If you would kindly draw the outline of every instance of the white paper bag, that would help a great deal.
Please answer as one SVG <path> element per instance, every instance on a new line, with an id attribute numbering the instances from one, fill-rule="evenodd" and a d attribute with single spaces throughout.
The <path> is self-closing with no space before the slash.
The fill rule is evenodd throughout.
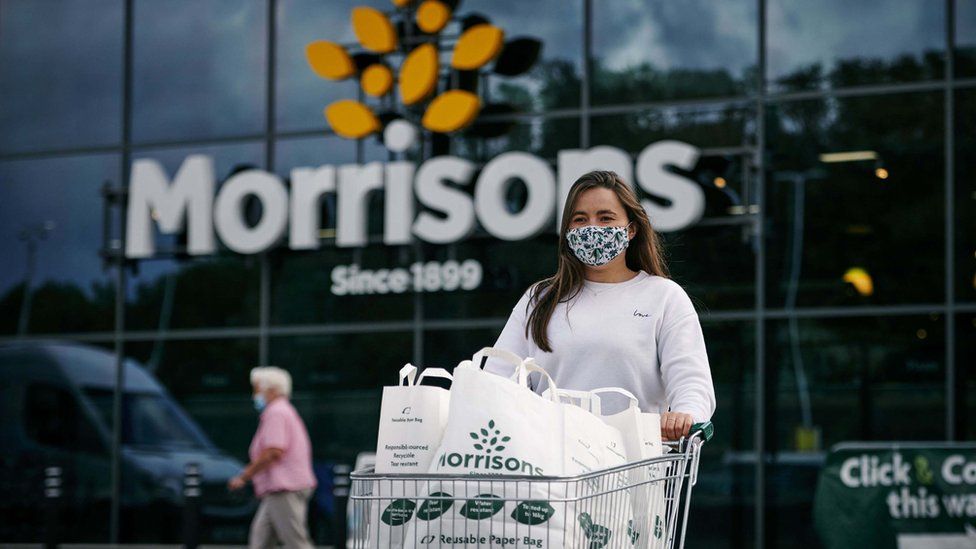
<path id="1" fill-rule="evenodd" d="M 445 370 L 438 368 L 426 368 L 415 381 L 417 368 L 408 363 L 400 371 L 400 385 L 384 387 L 381 404 L 376 456 L 375 473 L 424 473 L 429 469 L 434 453 L 439 445 L 447 422 L 450 397 L 450 391 L 439 387 L 421 385 L 424 379 L 435 377 L 451 380 L 452 376 Z M 406 529 L 413 518 L 417 506 L 418 484 L 412 481 L 387 481 L 374 482 L 372 496 L 379 498 L 372 501 L 370 512 L 370 541 L 381 547 L 401 548 Z"/>
<path id="2" fill-rule="evenodd" d="M 555 388 L 555 382 L 530 358 L 523 359 L 505 351 L 486 348 L 455 369 L 448 423 L 439 449 L 431 466 L 430 473 L 469 475 L 469 479 L 432 483 L 427 489 L 429 494 L 454 500 L 449 507 L 447 501 L 433 499 L 419 503 L 422 510 L 407 536 L 406 547 L 438 545 L 462 545 L 525 547 L 563 547 L 572 545 L 577 538 L 586 546 L 605 546 L 598 541 L 612 539 L 617 533 L 600 523 L 601 517 L 594 512 L 581 515 L 576 504 L 559 502 L 567 497 L 567 485 L 579 490 L 578 484 L 555 481 L 500 482 L 492 480 L 494 475 L 559 476 L 574 475 L 622 463 L 625 459 L 619 432 L 585 410 L 537 395 L 527 387 L 529 373 L 539 372 Z M 488 357 L 495 357 L 514 364 L 515 372 L 508 378 L 485 372 L 478 367 Z"/>
<path id="3" fill-rule="evenodd" d="M 667 547 L 666 530 L 666 501 L 664 479 L 667 467 L 662 464 L 652 464 L 630 470 L 628 480 L 634 516 L 628 525 L 628 534 L 635 546 L 644 549 L 657 549 Z M 617 428 L 623 436 L 629 462 L 637 462 L 662 456 L 663 450 L 659 414 L 640 412 L 637 399 L 632 393 L 620 388 L 611 387 L 595 389 L 589 393 L 597 397 L 610 394 L 623 396 L 628 399 L 629 405 L 625 410 L 611 415 L 603 415 L 599 398 L 592 404 L 593 412 L 600 415 L 606 423 Z"/>

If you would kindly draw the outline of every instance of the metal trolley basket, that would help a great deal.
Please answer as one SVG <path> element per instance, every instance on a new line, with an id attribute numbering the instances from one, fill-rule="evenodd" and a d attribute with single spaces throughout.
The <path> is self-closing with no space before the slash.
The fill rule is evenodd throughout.
<path id="1" fill-rule="evenodd" d="M 696 485 L 701 447 L 714 433 L 711 423 L 694 424 L 689 436 L 676 442 L 665 442 L 666 455 L 572 477 L 554 477 L 511 475 L 483 476 L 428 474 L 375 474 L 371 467 L 351 473 L 348 548 L 504 547 L 584 547 L 590 549 L 629 547 L 679 549 L 684 546 L 692 488 Z M 559 521 L 547 520 L 554 515 Z"/>

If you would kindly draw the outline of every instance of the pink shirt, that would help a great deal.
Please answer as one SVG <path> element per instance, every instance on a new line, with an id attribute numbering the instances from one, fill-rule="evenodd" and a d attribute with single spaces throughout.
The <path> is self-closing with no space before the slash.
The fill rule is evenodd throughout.
<path id="1" fill-rule="evenodd" d="M 315 487 L 317 483 L 312 468 L 311 445 L 308 433 L 300 416 L 288 400 L 283 397 L 278 397 L 268 404 L 260 416 L 259 425 L 249 448 L 249 458 L 254 462 L 266 448 L 277 448 L 283 451 L 282 456 L 252 478 L 255 493 L 259 498 L 270 492 L 285 491 L 294 491 Z"/>

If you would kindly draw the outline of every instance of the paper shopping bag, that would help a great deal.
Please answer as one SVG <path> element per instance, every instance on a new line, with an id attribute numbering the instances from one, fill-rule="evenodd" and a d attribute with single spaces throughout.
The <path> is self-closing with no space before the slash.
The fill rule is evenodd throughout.
<path id="1" fill-rule="evenodd" d="M 445 370 L 437 368 L 426 368 L 416 380 L 417 367 L 407 364 L 400 371 L 400 385 L 384 387 L 381 404 L 376 456 L 375 473 L 423 473 L 427 471 L 442 437 L 448 416 L 450 391 L 439 387 L 421 385 L 425 379 L 436 377 L 451 380 L 452 376 Z M 385 480 L 374 483 L 370 513 L 370 540 L 381 547 L 401 548 L 407 526 L 413 519 L 420 490 L 416 481 L 404 480 Z"/>
<path id="2" fill-rule="evenodd" d="M 656 463 L 630 469 L 628 481 L 633 513 L 628 525 L 628 533 L 635 546 L 644 549 L 662 549 L 667 547 L 666 530 L 666 517 L 667 511 L 665 487 L 666 464 Z M 632 463 L 663 456 L 659 413 L 641 413 L 636 396 L 619 387 L 593 389 L 590 394 L 597 397 L 611 394 L 625 397 L 629 403 L 626 409 L 615 414 L 603 415 L 599 399 L 592 403 L 593 411 L 602 417 L 603 421 L 617 428 L 623 436 L 628 459 Z"/>

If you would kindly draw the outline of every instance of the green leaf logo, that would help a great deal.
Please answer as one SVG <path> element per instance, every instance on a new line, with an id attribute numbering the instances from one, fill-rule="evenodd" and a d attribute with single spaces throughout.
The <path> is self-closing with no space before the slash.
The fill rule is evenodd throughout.
<path id="1" fill-rule="evenodd" d="M 392 502 L 384 511 L 381 517 L 381 521 L 391 526 L 399 526 L 404 524 L 409 521 L 413 514 L 416 504 L 412 501 L 408 499 L 397 499 Z"/>
<path id="2" fill-rule="evenodd" d="M 611 538 L 613 532 L 604 526 L 593 523 L 589 514 L 584 512 L 578 518 L 580 525 L 590 542 L 588 546 L 589 549 L 601 549 L 607 545 Z"/>
<path id="3" fill-rule="evenodd" d="M 510 516 L 519 523 L 527 525 L 537 525 L 545 522 L 554 515 L 555 510 L 547 501 L 524 501 L 517 505 Z"/>
<path id="4" fill-rule="evenodd" d="M 502 509 L 504 502 L 499 496 L 492 494 L 479 494 L 473 499 L 467 500 L 458 513 L 467 518 L 474 520 L 480 520 L 494 516 Z"/>
<path id="5" fill-rule="evenodd" d="M 428 521 L 438 518 L 443 514 L 453 505 L 453 499 L 429 499 L 424 501 L 417 511 L 417 519 Z M 451 494 L 443 492 L 430 493 L 430 497 L 439 498 L 452 498 Z"/>
<path id="6" fill-rule="evenodd" d="M 627 534 L 630 541 L 632 545 L 636 545 L 638 538 L 639 540 L 640 533 L 633 528 L 633 521 L 631 518 L 628 522 Z"/>
<path id="7" fill-rule="evenodd" d="M 508 436 L 501 436 L 500 430 L 496 428 L 494 420 L 489 420 L 486 428 L 479 429 L 479 432 L 470 432 L 469 435 L 474 441 L 473 447 L 488 454 L 500 452 L 506 448 L 505 444 L 512 439 Z"/>

